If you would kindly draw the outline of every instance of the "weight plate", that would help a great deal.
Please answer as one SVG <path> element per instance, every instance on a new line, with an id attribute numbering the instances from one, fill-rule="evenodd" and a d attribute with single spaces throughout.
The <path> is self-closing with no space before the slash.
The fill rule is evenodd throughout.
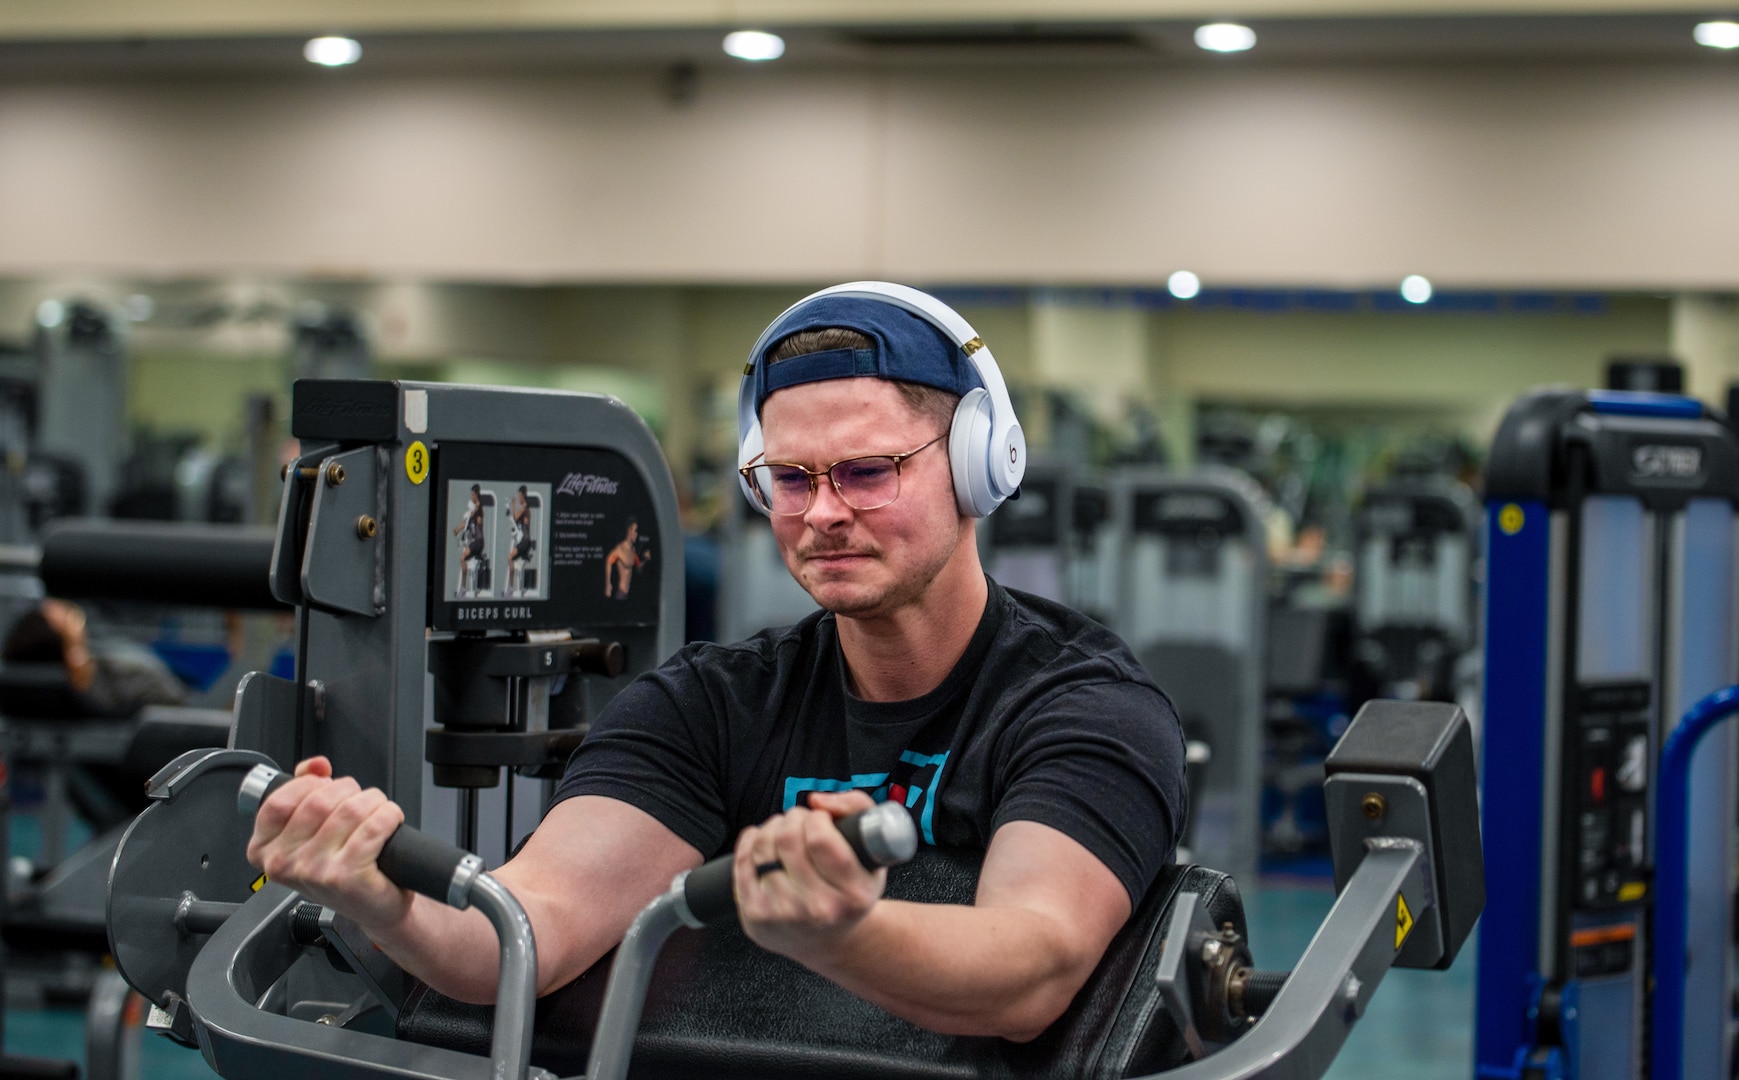
<path id="1" fill-rule="evenodd" d="M 236 797 L 243 779 L 254 766 L 271 760 L 253 751 L 211 749 L 190 751 L 158 772 L 150 787 L 154 802 L 126 829 L 114 858 L 108 882 L 107 917 L 110 948 L 119 971 L 130 985 L 155 1004 L 167 1008 L 169 993 L 185 998 L 186 977 L 193 960 L 210 936 L 184 932 L 175 926 L 175 912 L 187 892 L 202 900 L 241 903 L 250 897 L 261 874 L 246 861 L 246 848 L 252 832 L 252 819 L 239 815 Z"/>

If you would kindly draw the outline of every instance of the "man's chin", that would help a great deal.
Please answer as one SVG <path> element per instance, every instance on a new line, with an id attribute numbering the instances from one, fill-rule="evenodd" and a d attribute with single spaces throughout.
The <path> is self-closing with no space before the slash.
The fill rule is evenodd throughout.
<path id="1" fill-rule="evenodd" d="M 851 618 L 865 618 L 878 614 L 887 603 L 887 590 L 862 584 L 833 581 L 811 584 L 805 583 L 805 589 L 818 606 L 836 615 Z"/>

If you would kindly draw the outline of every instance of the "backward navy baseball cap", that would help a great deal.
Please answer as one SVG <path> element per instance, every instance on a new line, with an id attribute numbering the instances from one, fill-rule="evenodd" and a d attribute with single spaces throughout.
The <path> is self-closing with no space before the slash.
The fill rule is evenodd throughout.
<path id="1" fill-rule="evenodd" d="M 764 335 L 767 345 L 751 359 L 755 410 L 758 417 L 766 398 L 779 389 L 811 382 L 850 377 L 872 377 L 926 385 L 962 396 L 984 383 L 964 351 L 928 320 L 888 301 L 848 296 L 823 296 L 790 310 L 772 325 Z M 840 348 L 792 357 L 770 365 L 766 359 L 787 339 L 799 332 L 837 327 L 860 332 L 871 341 L 869 348 Z"/>

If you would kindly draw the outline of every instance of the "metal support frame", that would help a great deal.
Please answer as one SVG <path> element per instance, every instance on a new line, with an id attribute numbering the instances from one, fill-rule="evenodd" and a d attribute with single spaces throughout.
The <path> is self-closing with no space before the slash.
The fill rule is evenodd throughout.
<path id="1" fill-rule="evenodd" d="M 642 1012 L 657 956 L 670 935 L 685 925 L 694 925 L 684 918 L 687 911 L 683 887 L 686 874 L 679 875 L 669 890 L 653 900 L 633 922 L 618 948 L 609 978 L 604 1003 L 593 1039 L 585 1080 L 625 1080 Z"/>
<path id="2" fill-rule="evenodd" d="M 1412 911 L 1428 909 L 1424 845 L 1409 840 L 1370 840 L 1365 855 L 1276 999 L 1255 1026 L 1233 1043 L 1202 1060 L 1140 1080 L 1303 1080 L 1322 1076 L 1397 957 L 1394 921 L 1397 895 L 1407 898 Z"/>
<path id="3" fill-rule="evenodd" d="M 1651 1080 L 1679 1080 L 1684 1070 L 1683 1019 L 1686 1002 L 1689 846 L 1691 826 L 1691 767 L 1694 753 L 1704 738 L 1739 711 L 1739 686 L 1730 686 L 1709 694 L 1692 706 L 1668 737 L 1662 751 L 1657 782 L 1656 837 L 1656 894 L 1653 948 L 1655 981 L 1650 1071 Z"/>
<path id="4" fill-rule="evenodd" d="M 1685 870 L 1694 879 L 1695 915 L 1675 947 L 1694 956 L 1690 989 L 1647 967 L 1658 929 L 1661 750 L 1675 719 L 1692 700 L 1739 677 L 1734 650 L 1739 490 L 1739 442 L 1723 419 L 1693 399 L 1670 395 L 1544 390 L 1520 398 L 1501 424 L 1488 465 L 1484 820 L 1491 824 L 1488 866 L 1502 884 L 1481 923 L 1475 1069 L 1484 1080 L 1517 1080 L 1529 1070 L 1560 1068 L 1564 1075 L 1643 1076 L 1668 1023 L 1699 1057 L 1684 1064 L 1697 1074 L 1726 1075 L 1730 953 L 1730 871 L 1712 840 L 1732 834 L 1732 742 L 1701 757 L 1688 782 L 1694 789 L 1693 835 L 1709 837 Z M 1688 1008 L 1666 1020 L 1659 996 L 1668 980 Z"/>
<path id="5" fill-rule="evenodd" d="M 503 935 L 503 956 L 512 951 L 533 957 L 532 964 L 504 965 L 503 994 L 506 1010 L 498 1013 L 498 1029 L 513 1033 L 497 1043 L 495 1059 L 388 1039 L 332 1025 L 312 1023 L 257 1008 L 257 1004 L 303 953 L 286 932 L 290 911 L 301 901 L 295 892 L 269 883 L 221 927 L 194 961 L 187 980 L 189 1004 L 202 1053 L 211 1067 L 225 1077 L 284 1075 L 289 1060 L 326 1080 L 378 1080 L 383 1077 L 419 1080 L 554 1080 L 547 1071 L 525 1065 L 530 1046 L 531 1003 L 535 993 L 535 953 L 528 933 Z M 473 888 L 471 901 L 490 915 L 483 893 Z M 499 905 L 495 915 L 511 926 L 516 920 Z"/>
<path id="6" fill-rule="evenodd" d="M 140 1032 L 130 1020 L 128 1005 L 135 992 L 115 970 L 109 969 L 100 974 L 92 989 L 86 1011 L 85 1032 L 85 1075 L 88 1080 L 134 1080 L 139 1074 L 139 1050 Z"/>

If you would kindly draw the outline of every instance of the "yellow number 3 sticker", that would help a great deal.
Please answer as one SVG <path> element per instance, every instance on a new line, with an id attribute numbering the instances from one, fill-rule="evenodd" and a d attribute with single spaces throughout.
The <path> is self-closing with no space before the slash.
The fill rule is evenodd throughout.
<path id="1" fill-rule="evenodd" d="M 406 449 L 405 462 L 405 471 L 412 484 L 420 485 L 427 477 L 429 470 L 429 453 L 423 442 L 415 441 Z"/>

